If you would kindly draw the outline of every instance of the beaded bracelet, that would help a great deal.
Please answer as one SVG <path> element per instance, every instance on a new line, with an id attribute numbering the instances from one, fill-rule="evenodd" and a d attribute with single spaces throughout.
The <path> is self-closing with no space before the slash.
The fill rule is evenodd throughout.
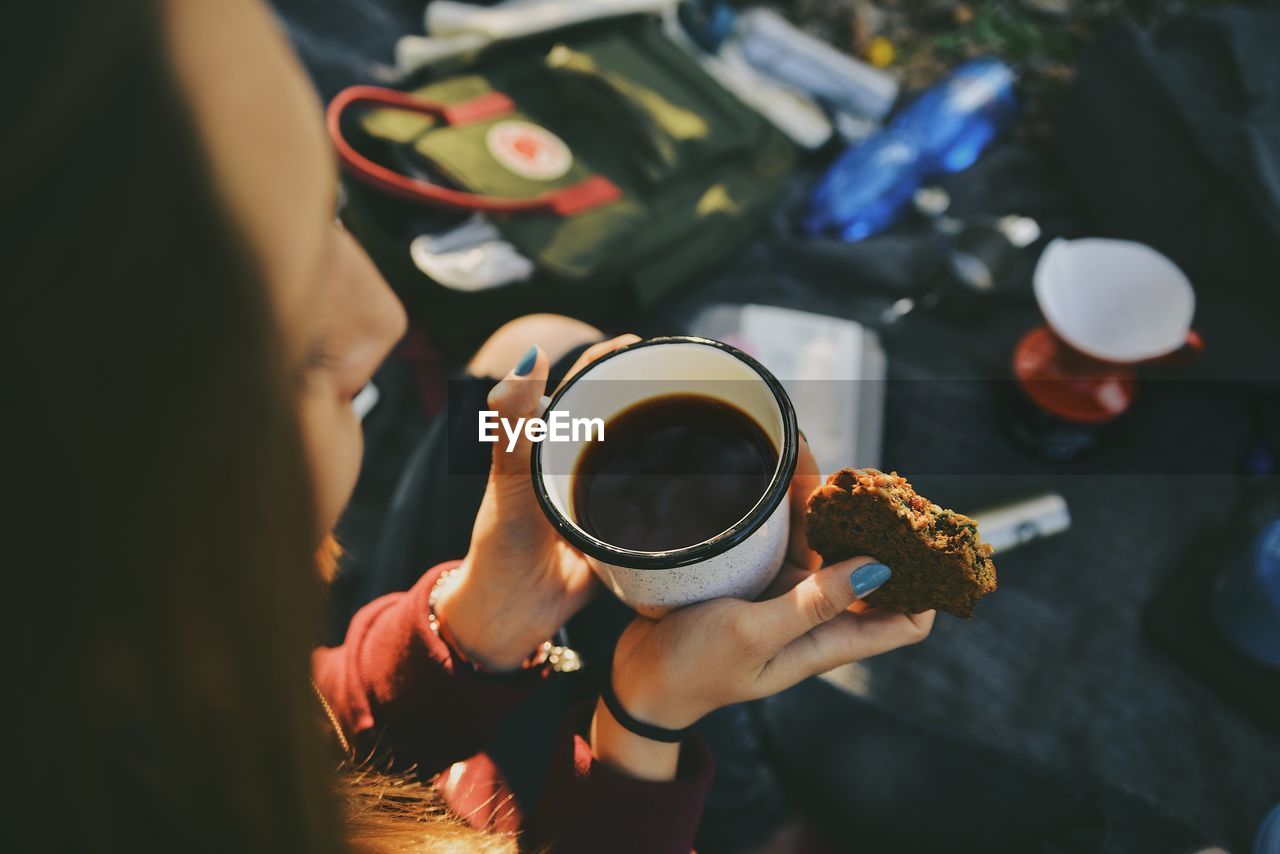
<path id="1" fill-rule="evenodd" d="M 498 676 L 507 674 L 492 671 L 465 653 L 448 627 L 437 614 L 437 603 L 440 594 L 455 582 L 460 567 L 454 567 L 442 572 L 435 581 L 428 596 L 428 624 L 430 629 L 449 649 L 456 664 L 462 664 L 472 672 Z M 554 672 L 564 673 L 578 671 L 582 664 L 577 652 L 568 646 L 554 644 L 550 639 L 542 643 L 525 659 L 520 663 L 513 673 L 548 666 Z"/>

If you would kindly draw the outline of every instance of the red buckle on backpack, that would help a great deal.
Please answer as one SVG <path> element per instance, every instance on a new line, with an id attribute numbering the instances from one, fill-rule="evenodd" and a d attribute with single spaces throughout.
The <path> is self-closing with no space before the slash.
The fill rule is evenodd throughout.
<path id="1" fill-rule="evenodd" d="M 354 86 L 340 92 L 330 103 L 326 112 L 326 125 L 340 162 L 347 171 L 359 180 L 401 198 L 446 208 L 499 213 L 532 212 L 548 212 L 567 217 L 583 213 L 618 200 L 622 195 L 621 190 L 604 176 L 595 175 L 576 184 L 551 190 L 534 197 L 517 198 L 489 196 L 452 189 L 398 173 L 363 156 L 348 142 L 341 130 L 342 113 L 350 106 L 361 103 L 433 116 L 450 125 L 462 125 L 513 112 L 516 106 L 504 93 L 494 91 L 457 104 L 446 104 L 427 100 L 406 92 L 370 86 Z"/>

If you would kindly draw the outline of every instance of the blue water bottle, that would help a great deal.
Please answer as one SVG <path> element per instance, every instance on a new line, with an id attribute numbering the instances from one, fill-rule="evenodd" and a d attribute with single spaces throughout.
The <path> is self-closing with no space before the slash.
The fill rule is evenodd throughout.
<path id="1" fill-rule="evenodd" d="M 882 230 L 897 220 L 916 190 L 929 178 L 966 169 L 1015 118 L 1018 109 L 1013 93 L 1014 74 L 1006 64 L 993 58 L 968 61 L 899 112 L 886 128 L 844 152 L 815 185 L 800 225 L 808 235 L 833 235 L 855 242 Z"/>

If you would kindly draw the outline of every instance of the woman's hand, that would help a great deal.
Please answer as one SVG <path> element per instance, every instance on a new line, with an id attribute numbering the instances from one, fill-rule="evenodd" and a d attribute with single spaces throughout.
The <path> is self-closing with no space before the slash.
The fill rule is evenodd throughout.
<path id="1" fill-rule="evenodd" d="M 683 729 L 720 706 L 767 697 L 808 678 L 842 665 L 923 640 L 932 629 L 934 611 L 911 615 L 867 609 L 860 599 L 888 579 L 887 569 L 864 556 L 813 571 L 820 559 L 808 549 L 804 529 L 804 504 L 821 477 L 804 442 L 792 490 L 792 528 L 788 559 L 769 598 L 755 602 L 732 599 L 711 600 L 673 613 L 658 621 L 638 617 L 621 636 L 614 655 L 612 684 L 620 705 L 636 720 L 668 729 Z M 599 702 L 592 734 L 597 757 L 645 779 L 668 779 L 675 773 L 676 746 L 649 741 L 624 730 Z"/>
<path id="2" fill-rule="evenodd" d="M 868 558 L 855 558 L 814 572 L 788 591 L 770 600 L 754 602 L 722 598 L 686 608 L 657 621 L 638 617 L 623 634 L 616 648 L 612 675 L 614 691 L 623 709 L 636 720 L 669 729 L 681 730 L 721 706 L 767 697 L 832 668 L 924 640 L 931 630 L 935 612 L 911 615 L 873 610 L 855 613 L 849 607 L 862 603 L 854 588 L 860 568 L 879 567 Z M 620 726 L 601 700 L 597 705 L 591 733 L 593 752 L 598 759 L 640 779 L 659 781 L 675 779 L 680 745 L 648 740 Z"/>
<path id="3" fill-rule="evenodd" d="M 815 572 L 783 595 L 761 602 L 721 599 L 686 608 L 659 621 L 637 618 L 622 635 L 615 653 L 613 675 L 615 693 L 624 710 L 640 721 L 670 729 L 683 729 L 718 707 L 772 695 L 810 677 L 842 665 L 924 640 L 932 627 L 934 611 L 911 615 L 873 610 L 855 614 L 846 610 L 861 598 L 854 590 L 858 570 L 866 566 L 879 567 L 869 558 L 854 558 Z"/>
<path id="4" fill-rule="evenodd" d="M 441 592 L 436 607 L 441 620 L 447 624 L 462 652 L 493 671 L 514 669 L 588 602 L 595 590 L 594 577 L 583 555 L 563 541 L 545 518 L 534 497 L 530 473 L 531 443 L 522 434 L 513 449 L 508 451 L 505 437 L 494 445 L 493 461 L 486 491 L 473 530 L 471 545 L 455 582 Z M 517 419 L 540 416 L 540 398 L 545 393 L 550 360 L 538 349 L 535 361 L 523 376 L 511 371 L 489 394 L 488 405 L 513 425 Z M 625 335 L 595 345 L 585 351 L 569 373 L 569 377 L 607 353 L 640 340 L 636 335 Z"/>

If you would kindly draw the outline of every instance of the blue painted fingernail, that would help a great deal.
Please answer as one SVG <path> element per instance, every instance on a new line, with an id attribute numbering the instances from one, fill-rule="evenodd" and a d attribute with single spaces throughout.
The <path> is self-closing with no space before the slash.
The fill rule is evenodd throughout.
<path id="1" fill-rule="evenodd" d="M 538 351 L 536 345 L 530 347 L 513 370 L 514 376 L 524 377 L 531 373 L 537 360 Z"/>
<path id="2" fill-rule="evenodd" d="M 860 567 L 851 574 L 850 583 L 854 594 L 859 598 L 863 598 L 881 586 L 889 580 L 892 574 L 889 567 L 880 563 L 870 563 Z"/>

